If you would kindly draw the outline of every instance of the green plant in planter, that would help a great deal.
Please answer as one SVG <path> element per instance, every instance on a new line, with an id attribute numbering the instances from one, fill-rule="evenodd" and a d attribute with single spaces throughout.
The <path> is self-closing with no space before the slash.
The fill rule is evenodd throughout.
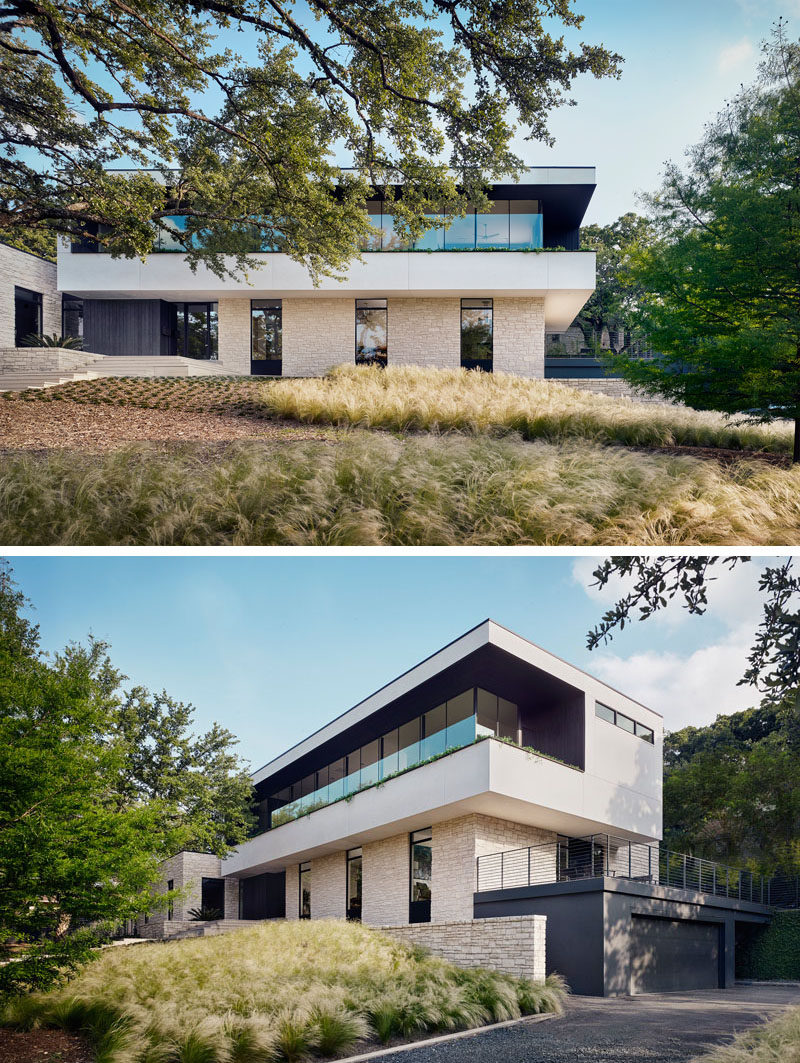
<path id="1" fill-rule="evenodd" d="M 63 336 L 54 333 L 51 335 L 40 335 L 35 333 L 31 333 L 22 338 L 22 346 L 27 347 L 37 347 L 58 348 L 74 350 L 78 350 L 82 349 L 82 341 L 79 337 Z"/>
<path id="2" fill-rule="evenodd" d="M 191 921 L 213 921 L 223 919 L 224 915 L 223 911 L 217 908 L 209 907 L 191 908 L 188 913 Z"/>

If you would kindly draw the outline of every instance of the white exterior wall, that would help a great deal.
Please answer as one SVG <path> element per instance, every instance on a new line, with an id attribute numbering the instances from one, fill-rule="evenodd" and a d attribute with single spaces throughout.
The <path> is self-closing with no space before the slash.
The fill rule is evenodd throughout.
<path id="1" fill-rule="evenodd" d="M 234 373 L 250 374 L 250 308 L 251 302 L 249 298 L 227 298 L 218 300 L 218 358 L 225 368 Z"/>
<path id="2" fill-rule="evenodd" d="M 15 344 L 15 320 L 14 287 L 19 286 L 42 294 L 42 325 L 44 334 L 60 334 L 62 329 L 61 316 L 61 296 L 57 289 L 57 271 L 56 264 L 29 253 L 21 251 L 0 243 L 0 348 L 13 348 Z"/>

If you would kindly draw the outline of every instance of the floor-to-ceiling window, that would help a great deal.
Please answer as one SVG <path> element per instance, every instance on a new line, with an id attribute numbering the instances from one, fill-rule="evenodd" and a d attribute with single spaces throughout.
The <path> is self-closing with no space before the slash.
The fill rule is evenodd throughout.
<path id="1" fill-rule="evenodd" d="M 388 354 L 388 312 L 386 299 L 357 299 L 355 307 L 355 363 L 386 367 Z"/>
<path id="2" fill-rule="evenodd" d="M 410 886 L 409 923 L 431 922 L 432 874 L 432 832 L 429 827 L 412 833 L 410 837 Z"/>
<path id="3" fill-rule="evenodd" d="M 362 847 L 347 851 L 346 863 L 347 887 L 346 904 L 347 919 L 360 921 L 362 914 Z"/>
<path id="4" fill-rule="evenodd" d="M 62 294 L 62 336 L 83 340 L 83 299 L 66 294 Z"/>
<path id="5" fill-rule="evenodd" d="M 251 300 L 251 374 L 279 376 L 282 374 L 282 300 Z"/>
<path id="6" fill-rule="evenodd" d="M 14 292 L 15 320 L 15 347 L 23 346 L 26 339 L 33 336 L 42 336 L 42 294 L 15 285 Z"/>
<path id="7" fill-rule="evenodd" d="M 493 367 L 493 300 L 489 298 L 461 298 L 461 366 L 468 369 L 480 369 L 486 372 L 491 372 Z"/>
<path id="8" fill-rule="evenodd" d="M 299 864 L 299 918 L 304 919 L 311 919 L 311 861 Z"/>
<path id="9" fill-rule="evenodd" d="M 201 908 L 207 911 L 214 911 L 219 913 L 219 918 L 222 918 L 224 914 L 225 904 L 224 894 L 225 890 L 224 878 L 201 877 Z"/>
<path id="10" fill-rule="evenodd" d="M 217 303 L 178 303 L 177 307 L 176 322 L 176 355 L 203 360 L 218 360 L 218 338 Z"/>

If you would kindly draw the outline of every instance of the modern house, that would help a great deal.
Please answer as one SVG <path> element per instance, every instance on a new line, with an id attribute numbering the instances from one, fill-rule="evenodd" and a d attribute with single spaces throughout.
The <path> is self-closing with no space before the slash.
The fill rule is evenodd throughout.
<path id="1" fill-rule="evenodd" d="M 324 277 L 316 288 L 308 270 L 284 254 L 266 250 L 253 255 L 247 278 L 222 279 L 206 268 L 190 269 L 179 242 L 161 234 L 147 259 L 114 259 L 100 251 L 96 242 L 61 243 L 58 256 L 58 290 L 82 311 L 84 349 L 103 355 L 179 356 L 219 360 L 227 373 L 297 376 L 320 375 L 339 363 L 482 367 L 542 378 L 545 370 L 545 331 L 565 331 L 595 287 L 595 254 L 580 250 L 579 229 L 596 183 L 594 167 L 529 169 L 521 180 L 490 186 L 491 208 L 485 213 L 471 212 L 446 227 L 432 214 L 431 227 L 411 248 L 400 241 L 389 206 L 377 194 L 366 206 L 376 232 L 361 260 L 353 262 L 344 281 Z M 175 231 L 184 219 L 173 218 Z"/>
<path id="2" fill-rule="evenodd" d="M 203 854 L 179 854 L 165 866 L 163 887 L 186 892 L 167 915 L 153 916 L 140 932 L 155 937 L 188 930 L 185 911 L 192 906 L 216 907 L 226 920 L 351 918 L 429 947 L 461 963 L 491 966 L 541 977 L 547 969 L 561 971 L 577 992 L 605 994 L 732 984 L 736 926 L 768 921 L 769 910 L 753 876 L 661 850 L 662 720 L 657 713 L 488 619 L 418 664 L 253 774 L 258 814 L 258 832 L 221 862 Z"/>

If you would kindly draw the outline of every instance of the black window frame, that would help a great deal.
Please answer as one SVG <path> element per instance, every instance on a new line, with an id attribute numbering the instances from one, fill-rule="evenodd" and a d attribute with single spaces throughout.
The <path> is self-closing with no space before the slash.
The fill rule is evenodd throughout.
<path id="1" fill-rule="evenodd" d="M 16 347 L 22 346 L 20 341 L 29 335 L 34 334 L 38 336 L 43 336 L 43 293 L 18 285 L 14 285 L 14 334 Z M 17 324 L 17 307 L 18 301 L 23 301 L 35 307 L 36 311 L 36 326 L 33 330 L 27 329 L 23 331 Z"/>
<path id="2" fill-rule="evenodd" d="M 655 745 L 655 734 L 653 729 L 625 713 L 616 710 L 602 702 L 595 700 L 595 717 L 615 726 L 627 734 L 631 734 L 652 745 Z M 620 723 L 620 718 L 633 726 L 627 727 Z M 611 719 L 603 713 L 610 714 Z"/>
<path id="3" fill-rule="evenodd" d="M 190 358 L 194 360 L 213 361 L 219 361 L 218 308 L 217 301 L 200 300 L 194 301 L 190 300 L 176 303 L 175 332 L 175 348 L 177 356 Z M 204 345 L 206 353 L 204 357 L 199 358 L 189 353 L 189 307 L 196 308 L 205 307 Z M 215 327 L 212 329 L 212 315 L 216 315 Z"/>
<path id="4" fill-rule="evenodd" d="M 250 304 L 250 369 L 251 375 L 271 376 L 280 377 L 283 372 L 282 347 L 282 329 L 283 325 L 282 308 L 283 299 L 251 299 Z M 280 353 L 279 357 L 259 358 L 254 358 L 254 329 L 255 311 L 269 309 L 277 310 L 278 321 L 277 332 L 278 346 Z"/>
<path id="5" fill-rule="evenodd" d="M 311 890 L 313 886 L 311 879 L 311 861 L 306 861 L 298 864 L 298 919 L 311 919 Z M 308 891 L 308 910 L 307 915 L 304 911 L 303 902 L 303 884 L 305 875 L 309 876 Z"/>
<path id="6" fill-rule="evenodd" d="M 62 293 L 61 320 L 61 332 L 62 336 L 83 340 L 84 299 L 80 297 L 76 297 L 66 293 Z M 78 326 L 77 331 L 68 326 L 68 314 L 73 314 L 77 315 Z"/>
<path id="7" fill-rule="evenodd" d="M 221 918 L 224 918 L 225 912 L 225 879 L 221 877 L 206 876 L 202 876 L 201 881 L 201 909 L 213 908 L 222 912 Z M 212 903 L 210 894 L 219 894 L 219 899 L 220 903 Z"/>
<path id="8" fill-rule="evenodd" d="M 170 878 L 167 882 L 168 907 L 167 908 L 167 920 L 172 920 L 174 917 L 174 904 L 170 895 L 174 892 L 174 880 Z"/>
<path id="9" fill-rule="evenodd" d="M 346 851 L 346 870 L 345 903 L 346 919 L 357 923 L 362 921 L 363 899 L 363 850 L 360 846 Z M 351 901 L 350 890 L 350 868 L 353 863 L 359 863 L 361 867 L 361 872 L 359 876 L 359 892 L 357 904 L 353 905 Z"/>
<path id="10" fill-rule="evenodd" d="M 389 336 L 388 331 L 388 299 L 383 297 L 355 299 L 354 304 L 354 356 L 356 365 L 367 365 L 385 368 L 388 363 Z M 385 355 L 369 358 L 363 357 L 359 358 L 359 339 L 358 335 L 359 323 L 358 309 L 383 310 L 385 317 Z M 358 304 L 375 304 L 383 302 L 384 306 L 367 306 Z"/>
<path id="11" fill-rule="evenodd" d="M 432 882 L 433 860 L 432 827 L 427 827 L 410 832 L 409 837 L 409 924 L 431 922 L 431 910 L 433 886 Z M 414 845 L 430 841 L 431 857 L 431 897 L 426 900 L 414 900 L 413 893 L 414 876 L 413 871 Z"/>
<path id="12" fill-rule="evenodd" d="M 494 318 L 493 298 L 485 297 L 462 297 L 460 303 L 459 333 L 460 345 L 460 366 L 468 370 L 478 370 L 489 373 L 493 372 Z M 490 352 L 487 356 L 482 358 L 465 355 L 464 350 L 464 312 L 471 310 L 488 310 L 490 317 Z M 469 303 L 482 305 L 464 305 Z"/>

